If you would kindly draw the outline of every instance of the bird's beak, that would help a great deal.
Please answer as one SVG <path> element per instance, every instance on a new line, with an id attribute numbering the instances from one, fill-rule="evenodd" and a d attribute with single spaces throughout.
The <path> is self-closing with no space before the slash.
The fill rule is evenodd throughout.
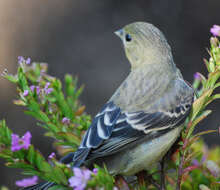
<path id="1" fill-rule="evenodd" d="M 124 31 L 123 29 L 120 29 L 114 32 L 119 38 L 123 39 Z"/>

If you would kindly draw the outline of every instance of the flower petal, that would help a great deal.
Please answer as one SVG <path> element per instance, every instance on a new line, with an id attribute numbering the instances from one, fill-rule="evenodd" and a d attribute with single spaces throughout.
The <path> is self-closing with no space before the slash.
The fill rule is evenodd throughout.
<path id="1" fill-rule="evenodd" d="M 16 185 L 20 187 L 26 187 L 31 186 L 37 184 L 38 178 L 37 176 L 33 176 L 32 178 L 27 178 L 20 180 L 16 181 Z"/>
<path id="2" fill-rule="evenodd" d="M 22 138 L 23 143 L 23 147 L 24 149 L 28 149 L 31 143 L 31 138 L 32 136 L 30 132 L 28 131 L 27 131 Z"/>
<path id="3" fill-rule="evenodd" d="M 14 152 L 19 150 L 23 147 L 19 144 L 19 140 L 20 140 L 18 135 L 14 134 L 12 134 L 11 137 L 12 140 L 11 145 L 11 151 Z"/>
<path id="4" fill-rule="evenodd" d="M 78 177 L 72 176 L 72 177 L 68 179 L 70 180 L 68 180 L 70 184 L 70 187 L 76 187 L 81 185 L 82 183 L 82 179 Z"/>
<path id="5" fill-rule="evenodd" d="M 83 174 L 80 168 L 75 168 L 77 167 L 73 168 L 74 176 L 76 176 L 82 178 L 83 176 Z"/>
<path id="6" fill-rule="evenodd" d="M 89 179 L 90 179 L 91 175 L 91 171 L 87 169 L 85 169 L 84 171 L 83 169 L 83 173 L 84 179 L 86 180 L 86 184 Z"/>

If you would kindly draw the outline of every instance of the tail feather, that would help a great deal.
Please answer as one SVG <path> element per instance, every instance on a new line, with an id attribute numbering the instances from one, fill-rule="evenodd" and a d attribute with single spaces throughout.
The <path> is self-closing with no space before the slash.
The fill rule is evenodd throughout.
<path id="1" fill-rule="evenodd" d="M 85 161 L 90 151 L 90 148 L 79 148 L 74 154 L 73 160 L 74 166 L 75 167 L 80 167 Z"/>
<path id="2" fill-rule="evenodd" d="M 72 152 L 68 154 L 60 159 L 60 162 L 66 164 L 72 163 L 73 161 L 73 157 L 74 159 L 75 152 Z"/>
<path id="3" fill-rule="evenodd" d="M 55 183 L 51 182 L 42 182 L 44 183 L 40 183 L 33 186 L 27 187 L 19 190 L 47 190 L 51 187 L 55 185 Z"/>

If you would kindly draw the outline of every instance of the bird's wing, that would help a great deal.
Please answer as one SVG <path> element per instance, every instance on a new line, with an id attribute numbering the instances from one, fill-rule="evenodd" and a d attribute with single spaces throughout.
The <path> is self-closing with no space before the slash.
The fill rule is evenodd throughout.
<path id="1" fill-rule="evenodd" d="M 98 147 L 102 144 L 104 140 L 109 139 L 115 126 L 115 125 L 121 114 L 121 109 L 118 107 L 112 102 L 107 102 L 103 107 L 100 112 L 96 115 L 92 122 L 92 123 L 84 136 L 81 144 L 78 149 L 74 154 L 73 160 L 74 164 L 74 166 L 80 166 L 84 161 L 87 157 L 90 152 L 90 150 Z"/>
<path id="2" fill-rule="evenodd" d="M 173 88 L 173 97 L 171 97 L 171 92 L 166 95 L 170 97 L 165 96 L 161 98 L 160 103 L 158 107 L 158 111 L 152 113 L 144 111 L 129 112 L 123 111 L 111 101 L 106 104 L 102 109 L 95 117 L 91 125 L 86 133 L 78 150 L 75 152 L 73 160 L 75 166 L 79 166 L 87 159 L 91 159 L 108 155 L 118 152 L 135 142 L 142 139 L 147 136 L 151 137 L 160 135 L 169 130 L 173 128 L 182 124 L 185 120 L 189 113 L 192 104 L 193 98 L 193 91 L 184 81 L 180 81 L 176 88 Z M 169 108 L 173 108 L 168 110 L 165 108 Z"/>

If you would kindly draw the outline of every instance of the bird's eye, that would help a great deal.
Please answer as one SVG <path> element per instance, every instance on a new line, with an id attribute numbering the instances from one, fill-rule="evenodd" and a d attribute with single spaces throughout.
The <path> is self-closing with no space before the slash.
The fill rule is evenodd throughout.
<path id="1" fill-rule="evenodd" d="M 129 42 L 133 39 L 132 38 L 130 34 L 126 34 L 125 37 L 126 41 Z"/>

